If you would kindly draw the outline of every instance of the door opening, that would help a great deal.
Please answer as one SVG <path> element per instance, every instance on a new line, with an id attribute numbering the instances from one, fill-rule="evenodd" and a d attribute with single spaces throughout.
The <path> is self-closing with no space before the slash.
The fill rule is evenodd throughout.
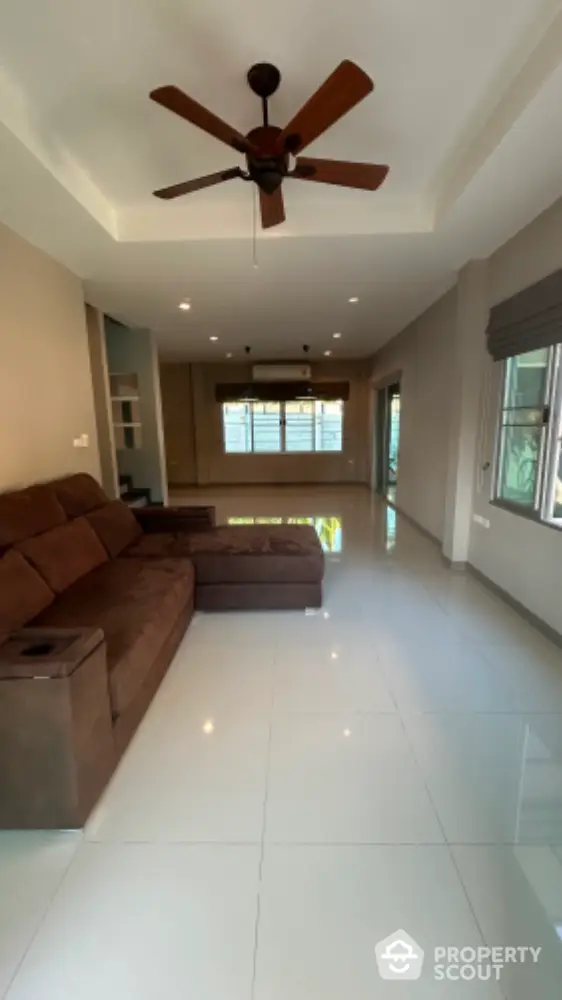
<path id="1" fill-rule="evenodd" d="M 379 390 L 377 400 L 377 472 L 376 481 L 377 491 L 392 503 L 396 500 L 398 469 L 400 429 L 400 384 L 396 382 Z"/>

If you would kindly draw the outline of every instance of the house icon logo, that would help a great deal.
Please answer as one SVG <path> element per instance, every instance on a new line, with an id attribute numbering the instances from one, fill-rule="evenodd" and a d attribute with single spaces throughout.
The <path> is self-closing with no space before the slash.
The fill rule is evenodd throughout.
<path id="1" fill-rule="evenodd" d="M 383 980 L 417 980 L 421 975 L 424 959 L 424 951 L 411 936 L 401 929 L 380 942 L 376 946 L 376 957 L 379 974 Z"/>

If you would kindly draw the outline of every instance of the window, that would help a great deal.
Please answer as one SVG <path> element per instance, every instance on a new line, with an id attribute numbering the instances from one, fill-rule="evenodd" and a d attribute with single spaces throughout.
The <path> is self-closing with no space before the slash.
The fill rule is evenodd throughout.
<path id="1" fill-rule="evenodd" d="M 224 449 L 228 453 L 288 453 L 339 452 L 343 451 L 343 401 L 296 400 L 284 403 L 274 402 L 246 402 L 226 403 L 222 404 Z"/>
<path id="2" fill-rule="evenodd" d="M 500 421 L 497 463 L 496 499 L 512 508 L 546 521 L 562 524 L 562 382 L 561 347 L 557 346 L 533 351 L 510 358 L 505 362 L 503 394 Z"/>

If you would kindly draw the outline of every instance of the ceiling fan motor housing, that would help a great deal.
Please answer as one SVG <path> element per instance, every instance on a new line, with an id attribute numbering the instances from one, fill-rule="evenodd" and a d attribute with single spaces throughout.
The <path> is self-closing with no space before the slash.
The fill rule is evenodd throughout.
<path id="1" fill-rule="evenodd" d="M 286 152 L 279 154 L 275 144 L 281 129 L 275 126 L 259 126 L 248 133 L 247 138 L 258 152 L 254 155 L 246 154 L 249 177 L 267 194 L 273 194 L 281 184 L 289 169 L 289 156 Z"/>

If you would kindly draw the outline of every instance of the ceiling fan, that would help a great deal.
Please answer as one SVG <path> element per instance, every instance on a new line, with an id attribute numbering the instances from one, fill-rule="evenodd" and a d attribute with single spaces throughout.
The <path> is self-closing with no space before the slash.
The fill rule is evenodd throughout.
<path id="1" fill-rule="evenodd" d="M 285 177 L 375 191 L 383 182 L 389 170 L 388 166 L 354 162 L 302 157 L 297 155 L 369 94 L 374 86 L 370 77 L 353 62 L 344 60 L 297 113 L 288 125 L 282 129 L 269 123 L 268 100 L 277 90 L 281 80 L 280 70 L 269 63 L 259 63 L 251 67 L 247 75 L 249 86 L 262 102 L 264 124 L 243 135 L 173 85 L 160 87 L 150 93 L 151 99 L 246 156 L 246 170 L 236 167 L 154 191 L 156 197 L 168 200 L 236 178 L 255 182 L 259 189 L 262 226 L 267 229 L 286 220 L 281 186 Z M 291 169 L 291 157 L 297 158 Z"/>

